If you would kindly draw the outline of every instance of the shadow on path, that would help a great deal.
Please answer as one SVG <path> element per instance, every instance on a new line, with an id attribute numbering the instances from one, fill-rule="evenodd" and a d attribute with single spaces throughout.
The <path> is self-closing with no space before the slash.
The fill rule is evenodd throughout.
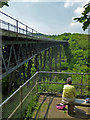
<path id="1" fill-rule="evenodd" d="M 43 100 L 38 109 L 35 116 L 34 120 L 36 120 L 38 114 L 42 106 L 46 99 L 47 99 L 48 95 L 43 99 Z"/>
<path id="2" fill-rule="evenodd" d="M 82 118 L 90 119 L 90 114 L 86 114 L 86 111 L 83 110 L 76 107 L 75 106 L 74 113 L 73 114 L 69 114 L 70 116 L 75 118 L 79 118 L 84 119 Z"/>
<path id="3" fill-rule="evenodd" d="M 68 108 L 67 104 L 64 110 L 62 110 L 56 109 L 56 105 L 59 103 L 61 103 L 61 97 L 59 97 L 48 95 L 44 96 L 46 95 L 42 95 L 39 100 L 40 105 L 39 106 L 38 110 L 36 112 L 34 120 L 38 119 L 47 120 L 55 120 L 53 119 L 57 120 L 61 119 L 62 120 L 66 119 L 67 120 L 69 119 L 70 120 L 70 119 L 77 120 L 75 119 L 80 120 L 85 120 L 90 119 L 89 107 L 88 109 L 88 107 L 76 106 L 75 107 L 74 112 L 73 114 L 69 114 L 68 116 Z"/>
<path id="4" fill-rule="evenodd" d="M 45 120 L 46 117 L 47 119 L 48 112 L 51 104 L 54 98 L 55 97 L 51 97 L 50 101 L 47 108 L 44 118 L 44 120 Z"/>

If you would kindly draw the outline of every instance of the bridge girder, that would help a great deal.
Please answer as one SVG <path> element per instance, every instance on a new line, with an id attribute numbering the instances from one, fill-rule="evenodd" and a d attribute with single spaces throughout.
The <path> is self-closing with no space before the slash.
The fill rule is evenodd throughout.
<path id="1" fill-rule="evenodd" d="M 68 41 L 62 40 L 58 41 L 53 39 L 48 38 L 47 36 L 29 27 L 23 23 L 0 11 L 0 14 L 8 18 L 6 19 L 10 19 L 15 23 L 13 24 L 8 22 L 0 19 L 0 37 L 2 41 L 0 48 L 1 52 L 0 53 L 0 58 L 2 61 L 2 63 L 0 63 L 2 67 L 2 72 L 0 72 L 0 78 L 3 77 L 4 77 L 12 72 L 21 66 L 26 62 L 33 58 L 33 57 L 38 55 L 44 51 L 46 50 L 50 50 L 48 49 L 55 46 L 60 46 L 61 44 L 65 45 L 69 42 Z M 23 26 L 24 28 L 20 27 Z"/>
<path id="2" fill-rule="evenodd" d="M 51 47 L 58 46 L 61 44 L 67 44 L 65 43 L 60 41 L 56 42 L 58 41 L 49 41 L 41 40 L 43 41 L 39 40 L 39 42 L 36 38 L 36 40 L 29 39 L 26 39 L 22 37 L 18 38 L 18 40 L 14 40 L 16 39 L 13 37 L 7 36 L 9 37 L 5 36 L 2 36 L 2 55 L 1 53 L 2 59 L 2 77 L 4 77 L 9 74 L 15 70 L 19 67 L 23 65 L 23 64 L 31 59 L 35 56 L 48 49 Z"/>

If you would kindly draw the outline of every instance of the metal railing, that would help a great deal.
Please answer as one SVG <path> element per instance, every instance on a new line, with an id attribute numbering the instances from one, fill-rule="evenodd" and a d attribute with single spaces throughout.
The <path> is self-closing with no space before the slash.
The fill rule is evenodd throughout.
<path id="1" fill-rule="evenodd" d="M 2 118 L 8 118 L 6 119 L 13 118 L 21 118 L 22 114 L 24 113 L 26 108 L 29 103 L 29 102 L 32 98 L 37 92 L 37 77 L 38 73 L 36 72 L 33 76 L 22 85 L 9 97 L 1 104 L 0 105 L 0 109 L 2 109 Z"/>
<path id="2" fill-rule="evenodd" d="M 5 118 L 9 119 L 10 118 L 21 118 L 22 114 L 24 114 L 25 110 L 33 96 L 37 93 L 47 92 L 48 93 L 62 93 L 63 89 L 63 85 L 67 83 L 66 82 L 67 77 L 72 77 L 73 83 L 72 85 L 74 85 L 76 89 L 77 93 L 77 95 L 87 95 L 89 94 L 88 87 L 90 87 L 89 81 L 89 77 L 90 73 L 77 73 L 61 72 L 52 72 L 41 71 L 37 72 L 28 80 L 21 86 L 9 97 L 1 104 L 0 105 L 0 110 L 2 107 L 2 117 Z"/>
<path id="3" fill-rule="evenodd" d="M 53 39 L 52 39 L 47 36 L 49 35 L 46 35 L 42 33 L 41 33 L 34 29 L 30 27 L 16 19 L 12 17 L 1 11 L 0 12 L 0 16 L 2 16 L 0 19 L 0 29 L 10 31 L 16 34 L 12 35 L 15 36 L 18 38 L 19 35 L 22 34 L 20 35 L 25 35 L 26 39 L 29 38 L 40 40 L 42 40 L 54 42 L 61 42 L 65 43 L 69 41 L 65 40 L 59 40 L 61 41 Z M 4 19 L 6 20 L 3 20 Z"/>
<path id="4" fill-rule="evenodd" d="M 37 83 L 43 86 L 42 88 L 41 86 L 41 90 L 43 90 L 45 92 L 54 92 L 58 93 L 56 92 L 60 93 L 61 92 L 62 94 L 63 89 L 63 85 L 66 84 L 66 81 L 68 77 L 72 77 L 73 83 L 72 81 L 72 85 L 74 85 L 76 89 L 78 95 L 85 95 L 89 94 L 89 91 L 88 90 L 90 86 L 89 79 L 89 77 L 90 73 L 78 73 L 62 72 L 52 72 L 44 71 L 40 71 L 38 72 L 40 79 L 39 77 L 40 81 Z M 44 82 L 44 86 L 43 84 Z"/>
<path id="5" fill-rule="evenodd" d="M 50 38 L 46 37 L 47 36 L 39 32 L 28 26 L 14 18 L 8 15 L 1 11 L 0 12 L 1 15 L 0 16 L 2 16 L 2 19 L 0 19 L 0 29 L 2 29 L 10 31 L 15 32 L 17 37 L 18 37 L 18 34 L 24 34 L 27 38 L 27 36 L 35 38 L 39 38 L 37 39 L 41 38 L 45 38 L 48 39 Z M 1 20 L 4 19 L 4 16 L 6 20 Z"/>

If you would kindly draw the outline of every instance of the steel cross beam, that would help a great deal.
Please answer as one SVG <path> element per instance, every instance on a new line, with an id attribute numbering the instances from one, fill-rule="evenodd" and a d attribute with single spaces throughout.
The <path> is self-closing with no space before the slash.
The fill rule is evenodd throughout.
<path id="1" fill-rule="evenodd" d="M 15 70 L 19 67 L 23 65 L 23 64 L 31 59 L 36 55 L 40 54 L 43 51 L 51 47 L 60 45 L 61 44 L 63 43 L 61 42 L 57 42 L 55 41 L 51 42 L 43 41 L 45 42 L 40 41 L 42 42 L 38 41 L 40 42 L 34 41 L 35 42 L 31 41 L 28 41 L 24 42 L 23 40 L 17 41 L 16 42 L 10 38 L 8 38 L 4 39 L 2 35 L 2 51 L 1 55 L 2 59 L 2 77 L 4 77 L 10 73 Z"/>
<path id="2" fill-rule="evenodd" d="M 2 38 L 2 51 L 0 53 L 0 58 L 2 61 L 2 73 L 0 73 L 0 79 L 2 75 L 2 77 L 4 77 L 9 74 L 15 70 L 19 67 L 23 65 L 23 64 L 31 59 L 35 56 L 39 54 L 43 51 L 50 48 L 51 47 L 57 46 L 61 44 L 67 44 L 68 42 L 64 40 L 60 41 L 59 41 L 52 39 L 48 38 L 44 35 L 33 29 L 24 24 L 13 18 L 0 11 L 0 14 L 2 14 L 4 15 L 8 18 L 14 21 L 15 23 L 16 24 L 12 24 L 8 22 L 1 20 L 0 21 L 0 38 Z M 24 28 L 19 27 L 21 26 L 24 26 Z"/>

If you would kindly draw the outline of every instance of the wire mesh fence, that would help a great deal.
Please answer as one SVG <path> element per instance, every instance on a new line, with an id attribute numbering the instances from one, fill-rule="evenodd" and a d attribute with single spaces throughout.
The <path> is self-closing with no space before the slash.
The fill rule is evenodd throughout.
<path id="1" fill-rule="evenodd" d="M 90 86 L 89 81 L 89 76 L 90 74 L 88 73 L 76 73 L 60 72 L 44 72 L 40 71 L 39 74 L 39 80 L 38 78 L 39 82 L 38 80 L 39 84 L 39 92 L 55 92 L 62 93 L 63 89 L 63 85 L 66 84 L 66 81 L 68 77 L 71 77 L 72 79 L 72 85 L 74 85 L 76 89 L 77 95 L 87 95 L 89 94 L 89 90 L 88 92 Z"/>
<path id="2" fill-rule="evenodd" d="M 22 115 L 25 111 L 26 107 L 27 107 L 30 100 L 33 96 L 34 95 L 37 93 L 37 76 L 38 74 L 37 73 L 35 74 L 21 86 L 9 97 L 1 104 L 0 105 L 0 110 L 2 107 L 2 118 L 8 119 L 11 118 L 18 118 L 18 119 L 22 117 Z"/>
<path id="3" fill-rule="evenodd" d="M 26 108 L 28 105 L 30 101 L 36 93 L 48 92 L 51 93 L 62 93 L 64 84 L 66 84 L 66 80 L 68 77 L 72 77 L 73 82 L 72 82 L 76 89 L 77 95 L 89 95 L 89 91 L 88 91 L 90 87 L 90 85 L 88 81 L 89 81 L 89 76 L 90 74 L 88 73 L 70 73 L 64 72 L 66 73 L 62 72 L 47 72 L 45 72 L 41 71 L 37 72 L 28 80 L 21 86 L 8 98 L 1 104 L 0 105 L 0 110 L 2 107 L 2 117 L 5 118 L 9 119 L 10 118 L 14 118 L 21 119 L 23 115 L 25 112 Z"/>

